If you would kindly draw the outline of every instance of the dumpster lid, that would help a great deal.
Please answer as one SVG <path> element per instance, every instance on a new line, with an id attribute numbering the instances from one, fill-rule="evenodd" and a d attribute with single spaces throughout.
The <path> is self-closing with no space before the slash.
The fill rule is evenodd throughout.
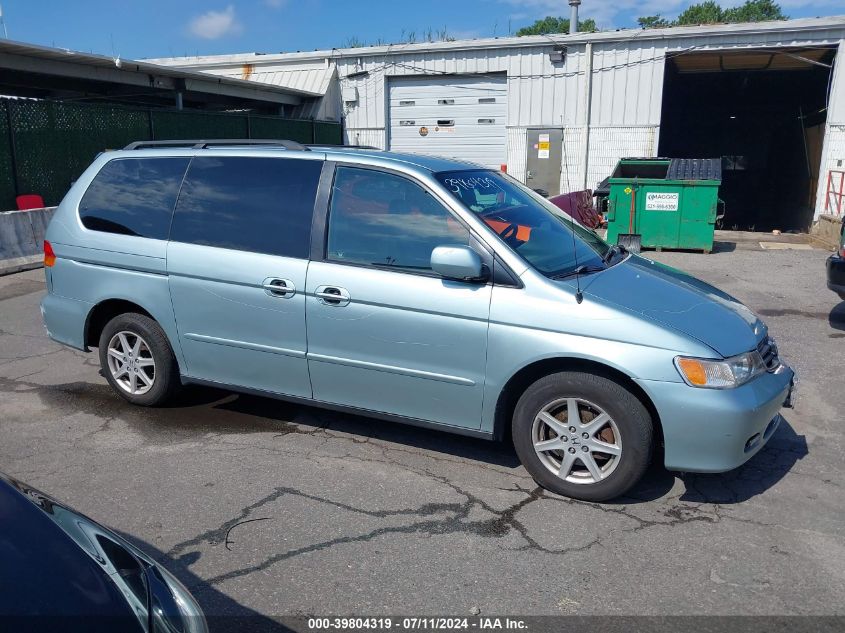
<path id="1" fill-rule="evenodd" d="M 601 181 L 593 191 L 593 197 L 608 197 L 610 194 L 610 185 L 609 183 L 610 177 L 606 177 Z"/>
<path id="2" fill-rule="evenodd" d="M 722 180 L 722 158 L 678 158 L 656 157 L 627 157 L 620 159 L 610 177 L 616 179 L 630 179 L 639 178 L 661 180 Z M 602 182 L 597 188 L 597 192 L 603 192 Z"/>
<path id="3" fill-rule="evenodd" d="M 667 179 L 672 180 L 722 180 L 721 158 L 700 158 L 696 159 L 682 158 L 672 158 L 670 163 L 667 175 Z"/>

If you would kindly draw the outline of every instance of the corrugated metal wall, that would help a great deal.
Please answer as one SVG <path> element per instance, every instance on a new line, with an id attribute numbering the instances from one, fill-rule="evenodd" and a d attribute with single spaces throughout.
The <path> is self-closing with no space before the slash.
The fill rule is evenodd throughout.
<path id="1" fill-rule="evenodd" d="M 845 171 L 845 125 L 829 125 L 825 145 L 825 150 L 820 169 L 819 188 L 817 196 L 817 207 L 819 213 L 828 213 L 833 214 L 835 210 L 835 199 L 831 196 L 830 203 L 830 208 L 826 209 L 828 178 L 829 170 Z M 834 181 L 834 189 L 838 192 L 838 177 Z"/>
<path id="2" fill-rule="evenodd" d="M 819 173 L 819 180 L 816 201 L 816 216 L 830 211 L 826 209 L 828 177 L 830 170 L 845 170 L 845 38 L 839 42 L 839 51 L 835 65 L 831 85 L 826 131 Z"/>
<path id="3" fill-rule="evenodd" d="M 587 112 L 586 84 L 587 46 L 569 47 L 564 64 L 553 64 L 549 58 L 552 44 L 512 49 L 403 54 L 399 52 L 383 57 L 344 57 L 336 60 L 342 90 L 355 87 L 358 102 L 344 104 L 345 134 L 348 143 L 385 147 L 387 112 L 386 86 L 388 78 L 396 76 L 490 73 L 506 72 L 508 77 L 508 172 L 518 179 L 525 180 L 526 127 L 556 127 L 564 129 L 564 143 L 561 191 L 593 187 L 607 175 L 619 158 L 629 155 L 653 155 L 656 151 L 656 127 L 659 126 L 665 49 L 646 43 L 621 49 L 615 43 L 593 48 L 589 167 L 585 163 Z"/>
<path id="4" fill-rule="evenodd" d="M 563 127 L 564 139 L 561 191 L 594 187 L 611 172 L 619 158 L 630 156 L 653 156 L 657 153 L 666 57 L 688 50 L 726 49 L 810 43 L 827 44 L 839 42 L 842 30 L 834 28 L 785 36 L 780 32 L 760 34 L 729 31 L 704 37 L 698 35 L 667 40 L 641 40 L 642 32 L 635 30 L 627 40 L 593 43 L 591 64 L 586 44 L 568 47 L 565 64 L 552 64 L 548 56 L 554 45 L 458 51 L 403 52 L 400 45 L 395 52 L 376 57 L 336 56 L 340 87 L 355 86 L 359 101 L 343 104 L 347 142 L 385 147 L 386 134 L 386 88 L 388 76 L 429 75 L 506 72 L 508 76 L 508 173 L 524 181 L 527 127 Z M 832 125 L 822 167 L 844 158 L 836 139 L 842 126 Z M 845 92 L 845 77 L 838 77 L 837 92 Z M 845 96 L 840 97 L 838 110 L 845 110 Z M 591 82 L 587 81 L 587 70 L 591 66 Z M 842 63 L 837 74 L 844 76 Z"/>
<path id="5" fill-rule="evenodd" d="M 741 25 L 728 27 L 693 27 L 672 33 L 634 30 L 621 32 L 615 37 L 600 33 L 588 44 L 583 41 L 568 45 L 564 64 L 553 64 L 548 57 L 556 44 L 551 40 L 492 39 L 482 47 L 462 47 L 460 42 L 424 45 L 399 45 L 378 49 L 345 49 L 322 53 L 273 56 L 255 63 L 256 80 L 263 71 L 290 72 L 300 68 L 313 80 L 317 67 L 336 67 L 337 73 L 318 111 L 343 118 L 346 143 L 385 148 L 387 136 L 387 86 L 389 77 L 421 75 L 508 73 L 507 149 L 509 173 L 524 180 L 526 151 L 525 130 L 529 127 L 563 127 L 564 143 L 561 190 L 591 188 L 609 174 L 618 159 L 628 155 L 655 156 L 660 125 L 665 58 L 691 50 L 704 51 L 774 46 L 839 44 L 845 31 L 841 23 L 809 23 L 765 26 Z M 845 121 L 845 60 L 837 66 L 828 127 L 829 137 L 823 149 L 822 175 L 826 174 L 826 166 L 845 159 L 838 138 Z M 357 91 L 357 100 L 344 101 L 352 87 Z"/>

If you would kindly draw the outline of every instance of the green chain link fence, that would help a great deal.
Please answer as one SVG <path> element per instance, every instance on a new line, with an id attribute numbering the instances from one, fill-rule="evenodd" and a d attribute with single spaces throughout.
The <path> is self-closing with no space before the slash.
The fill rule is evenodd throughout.
<path id="1" fill-rule="evenodd" d="M 248 138 L 288 139 L 305 143 L 342 144 L 342 132 L 340 123 L 289 119 L 270 116 L 138 109 L 115 106 L 0 98 L 0 210 L 15 209 L 15 195 L 32 193 L 41 195 L 48 206 L 57 205 L 70 187 L 100 151 L 118 149 L 133 141 L 143 140 Z"/>

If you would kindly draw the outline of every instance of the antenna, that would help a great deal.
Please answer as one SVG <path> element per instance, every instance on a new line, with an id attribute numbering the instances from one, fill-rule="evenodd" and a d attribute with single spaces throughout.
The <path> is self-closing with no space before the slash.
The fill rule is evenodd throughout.
<path id="1" fill-rule="evenodd" d="M 580 305 L 583 301 L 583 295 L 580 284 L 580 274 L 578 271 L 579 266 L 577 252 L 577 243 L 575 235 L 574 220 L 570 215 L 570 229 L 572 237 L 573 252 L 575 267 L 576 292 L 575 296 L 576 302 Z M 571 194 L 571 186 L 569 181 L 568 162 L 566 155 L 565 130 L 562 125 L 562 136 L 561 140 L 563 161 L 564 166 L 563 171 L 566 183 L 567 193 Z"/>

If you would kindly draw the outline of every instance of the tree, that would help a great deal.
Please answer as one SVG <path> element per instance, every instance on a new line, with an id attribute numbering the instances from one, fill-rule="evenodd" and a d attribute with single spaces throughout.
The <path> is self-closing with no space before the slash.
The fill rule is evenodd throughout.
<path id="1" fill-rule="evenodd" d="M 670 26 L 724 23 L 755 22 L 774 20 L 784 20 L 789 18 L 782 11 L 781 7 L 773 0 L 746 0 L 744 4 L 735 8 L 723 9 L 715 0 L 706 0 L 706 1 L 691 5 L 679 15 L 677 19 L 673 21 L 664 20 L 660 15 L 639 17 L 637 21 L 642 28 L 657 28 Z"/>
<path id="2" fill-rule="evenodd" d="M 708 0 L 704 2 L 690 6 L 678 16 L 675 24 L 680 25 L 690 25 L 719 23 L 724 22 L 724 11 L 714 0 Z"/>
<path id="3" fill-rule="evenodd" d="M 536 21 L 532 25 L 519 29 L 516 33 L 517 36 L 540 35 L 569 33 L 570 20 L 568 18 L 548 16 Z M 599 31 L 594 20 L 589 18 L 579 22 L 579 32 L 594 32 Z"/>
<path id="4" fill-rule="evenodd" d="M 784 20 L 789 18 L 782 11 L 779 5 L 772 0 L 747 0 L 744 5 L 738 7 L 725 10 L 723 16 L 725 22 L 755 22 L 777 20 Z"/>
<path id="5" fill-rule="evenodd" d="M 664 18 L 659 14 L 651 16 L 644 16 L 637 19 L 637 22 L 640 27 L 644 29 L 653 28 L 664 28 L 672 25 L 672 22 Z"/>

